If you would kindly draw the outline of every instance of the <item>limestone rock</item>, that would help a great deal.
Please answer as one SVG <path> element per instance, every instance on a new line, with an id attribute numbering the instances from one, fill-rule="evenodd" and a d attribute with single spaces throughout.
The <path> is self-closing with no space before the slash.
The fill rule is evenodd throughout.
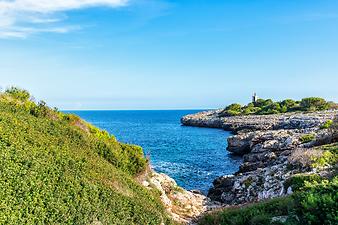
<path id="1" fill-rule="evenodd" d="M 161 199 L 165 207 L 174 220 L 181 223 L 187 224 L 202 214 L 209 210 L 222 207 L 221 203 L 216 203 L 212 201 L 207 197 L 197 192 L 197 190 L 193 191 L 188 191 L 178 186 L 174 180 L 165 174 L 153 172 L 148 176 L 148 181 L 142 183 L 148 188 L 155 188 L 160 191 L 161 195 Z"/>

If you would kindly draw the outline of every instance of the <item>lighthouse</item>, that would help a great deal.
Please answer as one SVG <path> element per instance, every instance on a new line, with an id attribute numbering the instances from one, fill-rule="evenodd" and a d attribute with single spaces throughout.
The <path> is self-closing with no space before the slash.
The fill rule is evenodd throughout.
<path id="1" fill-rule="evenodd" d="M 256 103 L 256 102 L 258 98 L 257 94 L 255 92 L 252 97 L 252 103 Z"/>

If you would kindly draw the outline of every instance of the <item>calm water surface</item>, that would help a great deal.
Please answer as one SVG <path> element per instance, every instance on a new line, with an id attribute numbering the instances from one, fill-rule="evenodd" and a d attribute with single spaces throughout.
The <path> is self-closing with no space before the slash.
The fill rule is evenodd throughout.
<path id="1" fill-rule="evenodd" d="M 227 144 L 226 139 L 231 133 L 222 130 L 181 126 L 180 119 L 183 115 L 199 112 L 196 110 L 157 110 L 155 111 L 72 111 L 70 112 L 78 115 L 87 121 L 107 131 L 115 136 L 121 142 L 136 144 L 142 146 L 146 154 L 150 156 L 152 165 L 156 171 L 165 173 L 175 179 L 179 185 L 187 189 L 198 189 L 206 193 L 211 186 L 213 180 L 218 176 L 235 173 L 241 163 L 241 159 L 230 155 L 226 150 Z"/>

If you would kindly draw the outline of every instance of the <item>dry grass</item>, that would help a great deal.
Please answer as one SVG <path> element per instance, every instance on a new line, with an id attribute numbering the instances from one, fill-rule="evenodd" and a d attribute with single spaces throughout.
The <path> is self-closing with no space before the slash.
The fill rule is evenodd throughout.
<path id="1" fill-rule="evenodd" d="M 300 165 L 304 167 L 310 167 L 314 158 L 318 158 L 323 155 L 323 151 L 319 149 L 310 148 L 310 149 L 299 148 L 295 150 L 294 150 L 289 157 L 289 161 L 290 163 L 295 165 L 296 164 Z"/>

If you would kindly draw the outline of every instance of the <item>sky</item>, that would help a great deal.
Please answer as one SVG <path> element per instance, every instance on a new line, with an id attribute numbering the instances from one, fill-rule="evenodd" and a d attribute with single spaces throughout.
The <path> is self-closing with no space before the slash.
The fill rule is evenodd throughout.
<path id="1" fill-rule="evenodd" d="M 83 109 L 196 109 L 219 108 L 233 102 L 248 103 L 253 92 L 257 92 L 258 96 L 278 100 L 289 98 L 298 99 L 316 95 L 338 103 L 338 1 L 334 0 L 53 0 L 0 0 L 0 86 L 4 89 L 12 85 L 29 90 L 37 100 L 44 100 L 51 106 L 66 110 Z"/>

